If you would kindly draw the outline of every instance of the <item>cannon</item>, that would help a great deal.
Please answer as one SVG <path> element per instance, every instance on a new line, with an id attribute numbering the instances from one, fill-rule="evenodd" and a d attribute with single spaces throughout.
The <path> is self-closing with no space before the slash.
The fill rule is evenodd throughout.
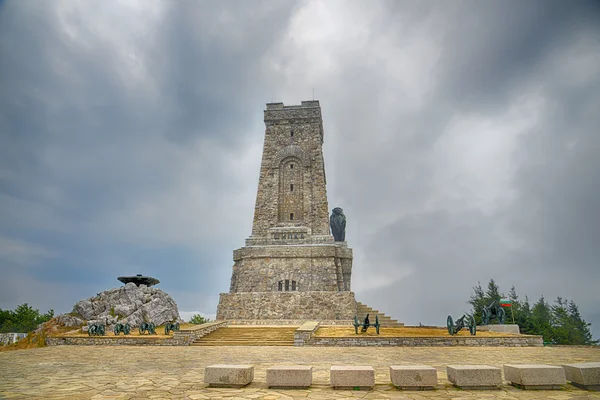
<path id="1" fill-rule="evenodd" d="M 131 326 L 127 323 L 126 324 L 118 323 L 114 326 L 113 331 L 115 336 L 118 336 L 122 331 L 124 335 L 129 335 L 131 330 Z"/>
<path id="2" fill-rule="evenodd" d="M 139 331 L 140 335 L 144 334 L 144 332 L 147 332 L 148 334 L 155 335 L 156 333 L 155 328 L 155 324 L 152 322 L 142 322 L 139 327 Z"/>
<path id="3" fill-rule="evenodd" d="M 497 318 L 499 324 L 505 324 L 506 315 L 505 310 L 498 304 L 495 299 L 489 306 L 484 306 L 481 313 L 482 325 L 488 325 L 492 319 Z"/>
<path id="4" fill-rule="evenodd" d="M 168 334 L 172 331 L 179 331 L 180 327 L 179 323 L 178 322 L 172 323 L 167 322 L 165 325 L 165 335 L 170 335 Z"/>
<path id="5" fill-rule="evenodd" d="M 88 335 L 91 336 L 104 336 L 105 334 L 105 325 L 101 324 L 92 324 L 88 326 Z"/>
<path id="6" fill-rule="evenodd" d="M 474 317 L 470 315 L 464 314 L 461 318 L 457 319 L 455 324 L 451 315 L 448 315 L 447 322 L 447 326 L 449 334 L 453 336 L 465 327 L 468 327 L 469 331 L 471 335 L 476 335 L 476 325 Z"/>
<path id="7" fill-rule="evenodd" d="M 355 329 L 355 334 L 358 334 L 358 327 L 362 327 L 361 331 L 362 333 L 366 332 L 371 325 L 375 327 L 377 335 L 378 333 L 379 335 L 380 326 L 377 314 L 376 317 L 375 324 L 371 324 L 369 320 L 369 314 L 367 314 L 362 324 L 359 323 L 358 318 L 355 314 L 353 325 Z"/>

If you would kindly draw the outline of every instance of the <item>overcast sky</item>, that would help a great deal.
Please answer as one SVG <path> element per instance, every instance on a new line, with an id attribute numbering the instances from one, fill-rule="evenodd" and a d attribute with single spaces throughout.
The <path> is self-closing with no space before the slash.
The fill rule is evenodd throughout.
<path id="1" fill-rule="evenodd" d="M 447 314 L 457 317 L 470 310 L 467 301 L 478 280 L 484 285 L 493 277 L 505 293 L 513 286 L 533 302 L 543 295 L 552 303 L 558 295 L 575 301 L 598 339 L 600 329 L 600 3 L 592 1 L 260 1 L 104 1 L 100 2 L 7 0 L 0 3 L 0 309 L 13 308 L 24 301 L 43 311 L 69 312 L 76 301 L 120 285 L 116 276 L 140 273 L 158 278 L 182 311 L 215 315 L 219 292 L 228 292 L 233 250 L 242 247 L 251 230 L 264 133 L 263 111 L 268 101 L 296 104 L 314 97 L 321 101 L 325 136 L 324 152 L 330 209 L 342 206 L 348 219 L 347 242 L 354 250 L 353 285 L 358 300 L 408 324 L 444 325 Z"/>

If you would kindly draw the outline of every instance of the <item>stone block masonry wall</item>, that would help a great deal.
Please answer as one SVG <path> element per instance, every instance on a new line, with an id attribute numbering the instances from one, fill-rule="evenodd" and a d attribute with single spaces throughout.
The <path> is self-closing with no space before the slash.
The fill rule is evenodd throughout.
<path id="1" fill-rule="evenodd" d="M 245 247 L 234 251 L 234 261 L 230 292 L 261 292 L 278 291 L 278 282 L 287 280 L 297 282 L 296 291 L 331 291 L 350 290 L 352 256 L 352 250 L 341 244 L 324 245 L 272 246 Z M 343 267 L 341 269 L 336 264 L 337 259 L 339 264 Z"/>
<path id="2" fill-rule="evenodd" d="M 252 292 L 248 293 L 221 293 L 217 312 L 217 320 L 252 320 L 269 319 L 273 320 L 284 319 L 307 320 L 352 320 L 356 312 L 356 301 L 352 292 Z"/>
<path id="3" fill-rule="evenodd" d="M 451 347 L 456 346 L 479 347 L 489 346 L 494 347 L 543 347 L 543 338 L 539 336 L 513 337 L 454 337 L 450 338 L 422 337 L 404 337 L 400 338 L 388 337 L 367 337 L 358 335 L 355 337 L 312 337 L 303 345 L 308 346 L 322 346 L 345 347 L 357 346 L 386 347 Z"/>
<path id="4" fill-rule="evenodd" d="M 2 346 L 14 343 L 27 336 L 27 333 L 0 333 L 0 343 Z"/>

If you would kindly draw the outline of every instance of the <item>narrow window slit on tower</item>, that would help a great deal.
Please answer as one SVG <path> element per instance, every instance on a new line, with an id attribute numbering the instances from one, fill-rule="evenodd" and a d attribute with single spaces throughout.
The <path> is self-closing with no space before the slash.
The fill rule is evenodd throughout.
<path id="1" fill-rule="evenodd" d="M 278 290 L 281 291 L 282 291 L 283 286 L 282 288 L 282 286 L 283 282 L 281 281 L 279 281 L 278 284 Z"/>
<path id="2" fill-rule="evenodd" d="M 297 287 L 296 282 L 297 281 L 292 280 L 292 291 L 295 291 Z"/>
<path id="3" fill-rule="evenodd" d="M 289 282 L 290 284 L 289 280 L 286 279 L 285 282 L 285 291 L 289 291 L 290 287 Z"/>
<path id="4" fill-rule="evenodd" d="M 290 191 L 294 191 L 294 185 L 292 184 L 290 184 Z"/>
<path id="5" fill-rule="evenodd" d="M 294 214 L 292 213 L 290 213 L 290 220 L 293 220 L 294 216 Z"/>
<path id="6" fill-rule="evenodd" d="M 293 137 L 294 136 L 294 132 L 292 129 L 290 132 L 290 137 Z"/>
<path id="7" fill-rule="evenodd" d="M 293 169 L 294 168 L 294 164 L 290 164 L 290 169 Z"/>

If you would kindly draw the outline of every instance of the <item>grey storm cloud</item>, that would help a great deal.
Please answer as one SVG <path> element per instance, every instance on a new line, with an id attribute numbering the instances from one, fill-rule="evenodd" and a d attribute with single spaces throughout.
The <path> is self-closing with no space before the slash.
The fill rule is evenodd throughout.
<path id="1" fill-rule="evenodd" d="M 600 8 L 596 2 L 531 1 L 389 2 L 309 1 L 295 2 L 122 2 L 114 0 L 99 5 L 66 1 L 38 4 L 14 1 L 0 2 L 0 268 L 11 277 L 0 282 L 0 307 L 7 308 L 24 302 L 65 312 L 78 300 L 115 285 L 117 274 L 142 272 L 156 275 L 183 311 L 214 313 L 219 292 L 227 291 L 232 262 L 231 253 L 250 233 L 263 136 L 262 109 L 271 100 L 295 103 L 315 97 L 321 101 L 324 118 L 326 167 L 330 208 L 342 206 L 348 218 L 348 242 L 355 252 L 353 288 L 360 300 L 405 322 L 443 325 L 446 315 L 468 311 L 467 300 L 475 284 L 494 278 L 506 293 L 515 284 L 518 293 L 534 301 L 543 294 L 550 302 L 558 295 L 574 300 L 599 337 L 598 287 L 600 176 L 600 116 Z"/>

